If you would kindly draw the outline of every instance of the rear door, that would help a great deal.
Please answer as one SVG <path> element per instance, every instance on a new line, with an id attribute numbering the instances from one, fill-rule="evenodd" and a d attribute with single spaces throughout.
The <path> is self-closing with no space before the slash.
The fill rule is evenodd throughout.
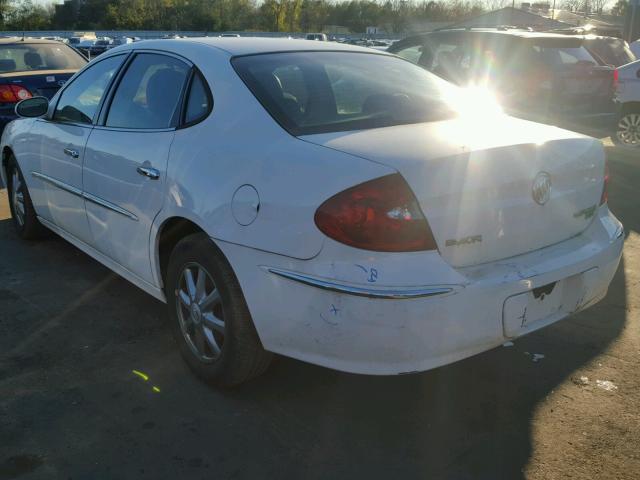
<path id="1" fill-rule="evenodd" d="M 166 54 L 141 52 L 131 58 L 104 109 L 99 124 L 92 132 L 88 142 L 83 170 L 85 194 L 87 198 L 87 213 L 94 247 L 142 279 L 152 283 L 149 249 L 149 237 L 152 222 L 162 207 L 168 156 L 180 116 L 183 92 L 191 71 L 191 65 L 183 59 Z"/>

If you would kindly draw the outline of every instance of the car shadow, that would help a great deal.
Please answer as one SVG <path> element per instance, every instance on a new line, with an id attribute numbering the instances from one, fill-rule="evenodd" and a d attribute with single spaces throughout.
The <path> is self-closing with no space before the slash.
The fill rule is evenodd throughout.
<path id="1" fill-rule="evenodd" d="M 151 478 L 190 478 L 206 466 L 220 478 L 344 478 L 517 479 L 522 478 L 532 455 L 532 421 L 541 403 L 551 392 L 609 347 L 625 326 L 627 305 L 624 257 L 605 300 L 589 310 L 502 347 L 447 366 L 420 374 L 391 377 L 360 376 L 336 372 L 278 356 L 265 375 L 233 391 L 220 391 L 196 380 L 177 357 L 164 317 L 164 306 L 118 277 L 60 239 L 24 247 L 15 237 L 10 220 L 0 220 L 0 303 L 5 314 L 0 313 L 0 359 L 0 417 L 8 421 L 0 432 L 0 445 L 11 446 L 11 452 L 0 458 L 0 475 L 14 467 L 19 454 L 45 460 L 33 462 L 36 472 L 85 478 L 117 478 L 141 470 Z M 640 182 L 640 167 L 624 155 L 611 166 L 610 205 L 629 230 L 640 232 L 634 192 Z M 128 373 L 147 364 L 148 383 Z M 163 389 L 161 394 L 150 393 L 152 381 Z M 545 354 L 544 359 L 533 363 L 532 353 Z M 32 292 L 28 305 L 17 301 Z M 25 336 L 32 344 L 19 348 Z"/>

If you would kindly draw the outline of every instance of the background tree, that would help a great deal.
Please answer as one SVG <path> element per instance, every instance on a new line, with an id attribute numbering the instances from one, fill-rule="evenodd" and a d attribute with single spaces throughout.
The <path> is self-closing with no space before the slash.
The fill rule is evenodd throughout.
<path id="1" fill-rule="evenodd" d="M 630 5 L 628 0 L 618 0 L 614 6 L 613 6 L 611 11 L 612 15 L 625 16 Z"/>
<path id="2" fill-rule="evenodd" d="M 298 32 L 321 31 L 328 25 L 338 25 L 356 33 L 362 33 L 370 26 L 384 28 L 388 33 L 402 34 L 411 30 L 413 24 L 419 29 L 424 22 L 440 22 L 457 20 L 481 13 L 487 6 L 478 0 L 128 0 L 86 0 L 75 10 L 71 2 L 57 5 L 55 9 L 48 10 L 31 0 L 0 0 L 0 25 L 6 29 L 21 29 L 24 24 L 28 29 L 97 30 L 111 29 L 136 30 L 203 31 L 207 32 L 224 31 L 260 30 L 282 32 Z M 495 7 L 502 6 L 506 0 L 483 0 Z M 564 0 L 578 2 L 585 0 Z"/>

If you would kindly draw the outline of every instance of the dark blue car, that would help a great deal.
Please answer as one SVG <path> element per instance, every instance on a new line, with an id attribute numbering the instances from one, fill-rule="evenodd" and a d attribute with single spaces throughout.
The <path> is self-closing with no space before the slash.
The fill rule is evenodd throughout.
<path id="1" fill-rule="evenodd" d="M 12 38 L 2 38 L 0 42 L 0 135 L 8 123 L 16 118 L 14 110 L 15 104 L 23 99 L 38 96 L 43 96 L 50 99 L 67 80 L 87 63 L 86 59 L 72 48 L 60 42 L 47 40 Z"/>

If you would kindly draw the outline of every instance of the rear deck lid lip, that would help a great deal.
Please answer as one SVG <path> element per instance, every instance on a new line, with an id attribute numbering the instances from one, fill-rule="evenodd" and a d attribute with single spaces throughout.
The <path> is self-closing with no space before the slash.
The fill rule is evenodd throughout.
<path id="1" fill-rule="evenodd" d="M 63 70 L 31 70 L 12 72 L 4 73 L 0 73 L 0 79 L 8 79 L 18 77 L 30 77 L 58 75 L 71 75 L 75 74 L 79 70 L 73 69 L 67 69 Z"/>

